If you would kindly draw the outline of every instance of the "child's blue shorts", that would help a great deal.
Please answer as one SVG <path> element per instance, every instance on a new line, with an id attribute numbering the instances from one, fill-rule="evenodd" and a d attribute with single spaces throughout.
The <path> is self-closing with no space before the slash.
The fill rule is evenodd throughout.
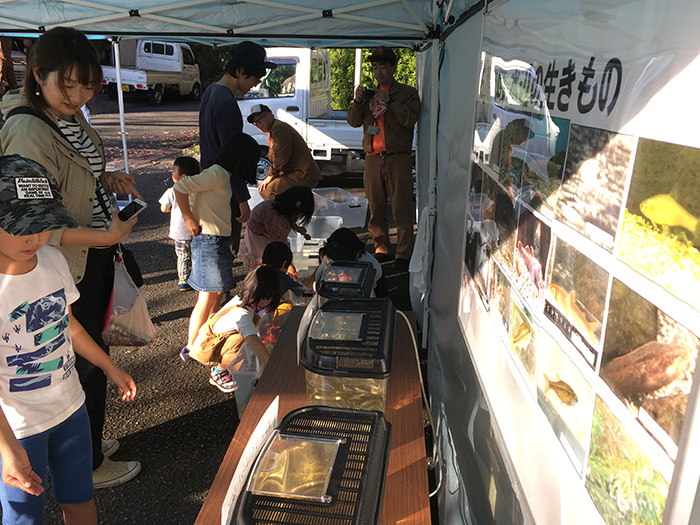
<path id="1" fill-rule="evenodd" d="M 42 478 L 42 485 L 46 488 L 47 467 L 50 472 L 54 499 L 60 504 L 77 504 L 87 502 L 94 498 L 94 491 L 92 475 L 92 451 L 89 421 L 86 408 L 84 404 L 69 417 L 69 418 L 52 428 L 39 434 L 19 439 L 19 443 L 27 452 L 33 471 Z M 38 496 L 33 496 L 17 488 L 8 486 L 0 481 L 0 500 L 2 504 L 2 524 L 32 524 L 44 522 L 45 502 L 45 492 Z"/>
<path id="2" fill-rule="evenodd" d="M 201 234 L 192 238 L 191 247 L 192 268 L 188 281 L 191 287 L 199 292 L 222 292 L 234 289 L 237 285 L 233 276 L 232 257 L 230 250 L 230 236 L 219 236 L 207 234 Z"/>

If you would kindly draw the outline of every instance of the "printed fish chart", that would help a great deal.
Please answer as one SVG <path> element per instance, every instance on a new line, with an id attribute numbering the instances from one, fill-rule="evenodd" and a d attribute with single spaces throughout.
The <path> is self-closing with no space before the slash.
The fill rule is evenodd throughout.
<path id="1" fill-rule="evenodd" d="M 610 311 L 607 324 L 600 374 L 613 391 L 625 404 L 637 419 L 666 451 L 671 459 L 675 459 L 700 348 L 700 339 L 693 333 L 619 281 L 615 279 L 612 284 Z"/>
<path id="2" fill-rule="evenodd" d="M 510 329 L 511 319 L 510 311 L 511 295 L 511 283 L 498 265 L 494 265 L 494 274 L 492 282 L 493 289 L 490 295 L 490 310 L 493 316 L 496 320 L 496 324 L 503 329 L 502 335 L 506 337 Z"/>
<path id="3" fill-rule="evenodd" d="M 640 447 L 623 422 L 618 419 L 600 397 L 596 396 L 589 457 L 585 485 L 596 507 L 607 524 L 629 523 L 638 524 L 661 523 L 668 494 L 669 483 L 650 459 Z"/>
<path id="4" fill-rule="evenodd" d="M 545 293 L 545 280 L 547 269 L 547 258 L 549 253 L 551 236 L 551 229 L 547 224 L 539 220 L 531 211 L 523 209 L 518 222 L 517 239 L 515 247 L 513 265 L 514 284 L 523 297 L 527 301 L 540 313 L 543 308 Z"/>
<path id="5" fill-rule="evenodd" d="M 575 346 L 594 370 L 598 366 L 599 352 L 598 348 L 600 344 L 609 276 L 608 272 L 564 241 L 556 237 L 553 241 L 554 245 L 552 258 L 547 279 L 547 288 L 544 315 L 553 322 Z"/>
<path id="6" fill-rule="evenodd" d="M 612 253 L 622 206 L 623 198 L 635 137 L 577 125 L 571 125 L 568 150 L 564 175 L 555 210 L 555 218 L 571 227 L 608 251 Z"/>
<path id="7" fill-rule="evenodd" d="M 578 472 L 582 477 L 589 440 L 594 397 L 592 388 L 577 367 L 550 335 L 541 331 L 538 344 L 537 401 Z"/>
<path id="8" fill-rule="evenodd" d="M 616 255 L 619 259 L 638 272 L 661 286 L 681 300 L 700 311 L 700 172 L 697 168 L 700 163 L 700 150 L 693 148 L 646 139 L 640 139 L 638 146 Z"/>
<path id="9" fill-rule="evenodd" d="M 511 317 L 512 321 L 509 333 L 509 347 L 511 353 L 525 373 L 533 387 L 536 381 L 537 359 L 536 351 L 537 331 L 532 319 L 524 306 L 517 304 L 514 298 L 511 304 Z"/>
<path id="10" fill-rule="evenodd" d="M 540 134 L 532 132 L 526 143 L 516 147 L 513 155 L 523 159 L 524 165 L 523 174 L 518 196 L 520 200 L 549 219 L 553 218 L 557 196 L 561 185 L 563 174 L 570 127 L 570 120 L 552 117 L 550 123 L 551 131 L 547 134 Z M 531 127 L 533 131 L 540 127 L 546 127 L 539 121 L 546 117 L 533 115 Z"/>

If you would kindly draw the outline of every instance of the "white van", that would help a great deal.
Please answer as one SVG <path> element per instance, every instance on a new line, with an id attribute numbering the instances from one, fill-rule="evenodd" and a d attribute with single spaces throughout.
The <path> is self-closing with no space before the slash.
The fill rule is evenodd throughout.
<path id="1" fill-rule="evenodd" d="M 364 156 L 362 148 L 362 128 L 353 128 L 346 121 L 347 111 L 335 111 L 331 109 L 331 92 L 330 55 L 328 50 L 303 48 L 267 48 L 267 59 L 277 64 L 277 68 L 268 72 L 259 85 L 251 90 L 239 104 L 244 120 L 244 132 L 254 137 L 264 151 L 268 149 L 267 135 L 246 121 L 252 106 L 259 103 L 268 105 L 277 118 L 291 124 L 305 140 L 324 175 L 328 175 L 362 170 Z M 259 177 L 264 178 L 267 171 L 264 159 L 259 168 Z"/>
<path id="2" fill-rule="evenodd" d="M 161 104 L 167 91 L 190 96 L 195 99 L 199 99 L 202 93 L 199 69 L 190 46 L 185 43 L 148 40 L 125 40 L 120 43 L 121 71 L 121 89 L 125 92 L 150 96 L 151 102 L 157 105 Z M 110 98 L 116 98 L 118 89 L 116 68 L 112 57 L 111 65 L 103 65 L 103 88 Z"/>

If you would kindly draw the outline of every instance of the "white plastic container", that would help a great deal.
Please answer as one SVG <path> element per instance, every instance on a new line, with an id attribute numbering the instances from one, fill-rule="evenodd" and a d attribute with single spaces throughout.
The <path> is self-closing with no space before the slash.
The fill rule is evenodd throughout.
<path id="1" fill-rule="evenodd" d="M 366 198 L 351 193 L 341 188 L 334 187 L 330 188 L 317 188 L 313 189 L 315 197 L 315 208 L 314 215 L 319 216 L 340 216 L 343 220 L 343 226 L 348 228 L 365 227 L 367 218 L 367 210 L 368 202 Z"/>
<path id="2" fill-rule="evenodd" d="M 293 253 L 293 264 L 298 271 L 312 268 L 318 265 L 318 252 L 326 240 L 335 230 L 344 225 L 344 221 L 343 217 L 337 216 L 313 216 L 307 228 L 307 232 L 311 236 L 311 240 L 306 240 L 303 236 L 293 231 L 289 234 L 288 239 L 290 247 Z"/>

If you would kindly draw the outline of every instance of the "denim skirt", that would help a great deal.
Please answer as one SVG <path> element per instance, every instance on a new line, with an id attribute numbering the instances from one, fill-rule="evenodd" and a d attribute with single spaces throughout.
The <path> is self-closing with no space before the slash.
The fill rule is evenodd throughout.
<path id="1" fill-rule="evenodd" d="M 191 247 L 192 269 L 188 281 L 189 285 L 198 292 L 222 292 L 234 289 L 236 285 L 232 268 L 232 256 L 230 250 L 230 236 L 219 236 L 207 234 L 201 234 L 192 238 Z"/>

